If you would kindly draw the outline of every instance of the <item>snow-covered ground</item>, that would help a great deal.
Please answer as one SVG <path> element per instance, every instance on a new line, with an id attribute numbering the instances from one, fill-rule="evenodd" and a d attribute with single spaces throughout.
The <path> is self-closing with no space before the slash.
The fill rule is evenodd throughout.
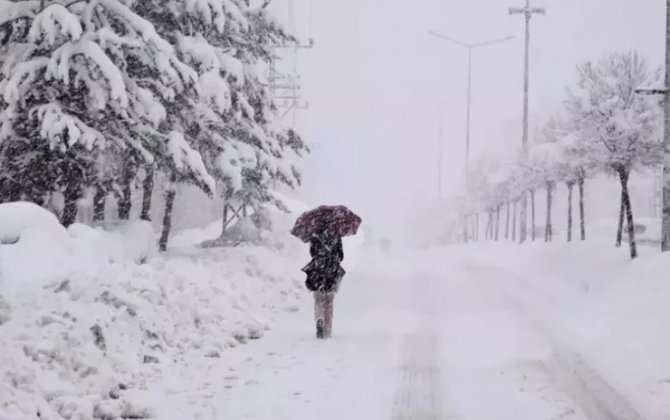
<path id="1" fill-rule="evenodd" d="M 125 227 L 123 235 L 77 227 L 69 229 L 60 247 L 46 247 L 31 260 L 18 244 L 0 247 L 0 267 L 15 280 L 5 283 L 0 311 L 0 420 L 45 419 L 134 418 L 183 419 L 314 419 L 613 420 L 660 420 L 670 418 L 670 308 L 667 304 L 670 259 L 646 246 L 642 258 L 630 263 L 625 248 L 615 249 L 607 236 L 584 243 L 529 244 L 522 247 L 508 243 L 445 247 L 413 252 L 383 253 L 360 247 L 361 237 L 345 244 L 349 273 L 335 302 L 334 339 L 321 342 L 314 338 L 310 296 L 303 292 L 299 269 L 306 259 L 304 246 L 278 235 L 270 247 L 242 247 L 234 249 L 197 249 L 191 245 L 216 235 L 220 227 L 215 224 L 206 229 L 181 232 L 171 253 L 161 258 L 141 246 L 142 225 Z M 33 273 L 42 280 L 21 285 L 16 278 Z M 59 257 L 40 262 L 51 253 Z M 17 255 L 24 264 L 13 263 Z"/>
<path id="2" fill-rule="evenodd" d="M 221 360 L 199 360 L 170 373 L 147 392 L 147 400 L 163 408 L 156 414 L 163 419 L 199 418 L 204 419 L 470 419 L 487 420 L 540 419 L 596 420 L 615 419 L 665 419 L 670 417 L 670 365 L 667 361 L 670 313 L 663 301 L 670 289 L 662 274 L 670 259 L 654 255 L 634 263 L 627 262 L 625 250 L 597 249 L 592 244 L 534 245 L 523 248 L 509 244 L 488 244 L 438 249 L 423 253 L 388 256 L 368 253 L 359 269 L 348 277 L 336 302 L 335 338 L 327 342 L 313 339 L 309 299 L 302 302 L 300 311 L 283 316 L 263 340 L 232 350 Z"/>
<path id="3" fill-rule="evenodd" d="M 165 372 L 174 372 L 199 360 L 213 360 L 223 357 L 230 349 L 262 337 L 281 314 L 298 310 L 302 280 L 295 266 L 307 261 L 302 244 L 284 234 L 270 234 L 265 245 L 228 248 L 198 249 L 196 238 L 212 239 L 220 233 L 220 227 L 183 232 L 166 256 L 156 253 L 156 234 L 148 223 L 131 223 L 112 226 L 105 230 L 75 224 L 66 230 L 43 216 L 33 206 L 23 203 L 0 214 L 11 244 L 0 245 L 0 420 L 36 419 L 153 418 L 158 406 L 147 403 L 142 396 L 147 387 Z M 278 232 L 288 231 L 282 224 L 292 217 L 275 213 Z"/>

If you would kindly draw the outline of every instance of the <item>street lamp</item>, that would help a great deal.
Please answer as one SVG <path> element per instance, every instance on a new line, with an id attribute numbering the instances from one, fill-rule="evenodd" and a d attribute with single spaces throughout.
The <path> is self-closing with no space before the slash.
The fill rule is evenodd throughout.
<path id="1" fill-rule="evenodd" d="M 435 103 L 438 110 L 439 129 L 438 132 L 438 167 L 437 165 L 438 173 L 438 198 L 441 199 L 443 190 L 443 166 L 444 144 L 444 128 L 445 110 L 446 106 L 455 101 L 453 99 L 449 99 Z"/>
<path id="2" fill-rule="evenodd" d="M 514 39 L 514 36 L 509 36 L 484 42 L 476 43 L 472 44 L 463 42 L 433 31 L 429 31 L 429 34 L 440 39 L 445 40 L 468 50 L 468 73 L 467 96 L 466 132 L 465 157 L 465 173 L 466 187 L 468 186 L 469 174 L 470 150 L 470 139 L 471 105 L 472 66 L 472 53 L 474 49 L 499 44 Z"/>

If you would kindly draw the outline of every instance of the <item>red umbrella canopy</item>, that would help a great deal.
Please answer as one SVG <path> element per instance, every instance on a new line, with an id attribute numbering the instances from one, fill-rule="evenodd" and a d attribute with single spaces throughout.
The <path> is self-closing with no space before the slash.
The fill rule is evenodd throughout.
<path id="1" fill-rule="evenodd" d="M 324 205 L 304 213 L 298 218 L 291 232 L 295 236 L 305 242 L 309 242 L 312 237 L 320 234 L 327 230 L 341 237 L 350 236 L 356 234 L 363 219 L 346 207 L 341 205 L 337 206 L 328 206 Z"/>

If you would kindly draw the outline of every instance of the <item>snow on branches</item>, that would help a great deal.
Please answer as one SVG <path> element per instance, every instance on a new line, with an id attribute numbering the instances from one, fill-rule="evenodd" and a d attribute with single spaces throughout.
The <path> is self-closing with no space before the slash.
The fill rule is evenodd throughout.
<path id="1" fill-rule="evenodd" d="M 294 40 L 265 10 L 254 8 L 245 0 L 93 0 L 86 2 L 0 0 L 0 162 L 5 170 L 0 175 L 0 201 L 12 198 L 34 199 L 69 188 L 72 200 L 80 198 L 85 188 L 93 188 L 102 203 L 110 191 L 128 202 L 134 178 L 141 171 L 152 175 L 156 168 L 170 179 L 193 183 L 210 194 L 221 187 L 225 196 L 243 198 L 253 207 L 272 201 L 269 190 L 274 180 L 295 187 L 301 180 L 297 159 L 308 149 L 297 134 L 281 126 L 274 100 L 267 87 L 267 70 L 276 46 Z M 43 161 L 49 176 L 37 174 Z M 145 196 L 154 182 L 146 183 Z"/>
<path id="2" fill-rule="evenodd" d="M 616 175 L 621 184 L 620 220 L 618 242 L 621 243 L 621 232 L 625 219 L 628 230 L 631 257 L 637 257 L 634 235 L 634 224 L 628 184 L 632 172 L 660 164 L 662 158 L 660 137 L 661 109 L 655 100 L 636 94 L 638 87 L 658 85 L 661 79 L 661 70 L 651 70 L 645 59 L 635 52 L 611 54 L 598 62 L 588 62 L 578 67 L 578 83 L 569 90 L 560 117 L 551 118 L 542 130 L 538 130 L 529 150 L 507 167 L 490 163 L 474 174 L 477 181 L 471 199 L 475 204 L 472 214 L 515 201 L 520 197 L 530 193 L 532 201 L 537 189 L 547 190 L 547 218 L 546 239 L 551 240 L 551 218 L 552 192 L 559 183 L 564 183 L 568 189 L 569 204 L 568 229 L 568 240 L 571 240 L 572 216 L 572 192 L 574 185 L 579 187 L 579 207 L 581 219 L 581 238 L 585 239 L 584 204 L 584 183 L 587 178 L 603 171 Z M 492 169 L 504 167 L 502 183 L 500 170 Z"/>

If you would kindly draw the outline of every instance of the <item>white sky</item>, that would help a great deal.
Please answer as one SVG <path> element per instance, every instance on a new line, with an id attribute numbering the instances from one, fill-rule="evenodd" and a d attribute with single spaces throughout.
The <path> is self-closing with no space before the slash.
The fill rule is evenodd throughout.
<path id="1" fill-rule="evenodd" d="M 469 43 L 510 35 L 517 36 L 512 42 L 475 51 L 473 66 L 472 157 L 509 154 L 520 146 L 522 103 L 523 23 L 522 16 L 510 17 L 507 12 L 508 5 L 521 6 L 524 0 L 312 0 L 314 48 L 300 57 L 304 94 L 312 106 L 299 115 L 299 128 L 314 149 L 306 164 L 304 193 L 314 202 L 341 203 L 350 205 L 371 219 L 387 225 L 403 223 L 402 216 L 410 206 L 435 200 L 437 195 L 437 143 L 438 121 L 436 103 L 445 99 L 455 99 L 446 109 L 445 195 L 462 184 L 465 127 L 465 100 L 467 73 L 467 51 L 426 34 L 432 29 Z M 656 65 L 662 64 L 665 16 L 663 0 L 534 0 L 534 5 L 547 7 L 547 15 L 534 18 L 532 25 L 531 88 L 531 124 L 539 124 L 560 105 L 567 86 L 573 81 L 576 65 L 588 59 L 598 59 L 609 52 L 637 48 Z M 294 0 L 298 35 L 307 37 L 308 0 Z M 290 8 L 288 0 L 274 0 L 274 9 L 283 14 Z"/>

